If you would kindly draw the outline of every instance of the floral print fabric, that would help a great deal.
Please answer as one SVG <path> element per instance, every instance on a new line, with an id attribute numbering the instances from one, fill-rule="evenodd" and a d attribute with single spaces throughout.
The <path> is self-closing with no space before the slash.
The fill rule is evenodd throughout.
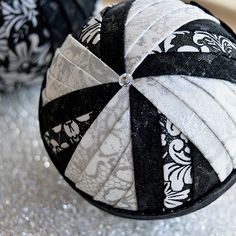
<path id="1" fill-rule="evenodd" d="M 15 83 L 25 83 L 36 79 L 45 72 L 48 65 L 52 57 L 51 49 L 50 36 L 49 32 L 42 19 L 37 5 L 36 0 L 16 0 L 10 1 L 2 0 L 0 3 L 0 10 L 2 13 L 2 20 L 0 28 L 0 89 L 2 90 L 13 87 Z"/>

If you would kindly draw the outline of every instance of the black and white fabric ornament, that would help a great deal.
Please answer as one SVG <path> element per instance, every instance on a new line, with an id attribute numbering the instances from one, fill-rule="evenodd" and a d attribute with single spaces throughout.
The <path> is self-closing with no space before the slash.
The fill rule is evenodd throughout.
<path id="1" fill-rule="evenodd" d="M 96 0 L 10 0 L 0 0 L 0 90 L 4 91 L 12 88 L 15 84 L 22 83 L 32 82 L 44 75 L 53 55 L 54 50 L 61 45 L 69 33 L 80 31 L 83 25 L 85 20 L 93 14 L 95 7 Z"/>
<path id="2" fill-rule="evenodd" d="M 104 9 L 99 15 L 91 19 L 83 28 L 79 36 L 69 35 L 63 45 L 57 50 L 43 85 L 39 113 L 41 133 L 46 148 L 54 164 L 71 186 L 95 206 L 116 215 L 140 219 L 157 219 L 183 215 L 201 208 L 215 200 L 235 182 L 236 148 L 236 38 L 233 32 L 219 20 L 193 4 L 186 4 L 178 0 L 132 0 Z"/>

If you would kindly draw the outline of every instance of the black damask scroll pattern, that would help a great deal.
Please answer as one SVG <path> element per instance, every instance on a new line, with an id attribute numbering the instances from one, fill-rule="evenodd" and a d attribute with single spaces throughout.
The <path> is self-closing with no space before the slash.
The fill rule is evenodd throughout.
<path id="1" fill-rule="evenodd" d="M 160 113 L 160 121 L 159 123 L 161 127 L 162 152 L 163 154 L 163 166 L 165 191 L 164 208 L 165 210 L 174 208 L 179 207 L 186 202 L 190 201 L 191 197 L 192 183 L 192 168 L 191 151 L 189 147 L 189 141 L 165 116 Z"/>
<path id="2" fill-rule="evenodd" d="M 103 15 L 106 10 L 105 8 L 103 11 L 99 13 L 96 17 L 90 19 L 85 25 L 80 33 L 79 37 L 78 37 L 80 42 L 98 57 L 100 58 L 101 56 L 100 47 L 101 35 L 101 31 Z"/>

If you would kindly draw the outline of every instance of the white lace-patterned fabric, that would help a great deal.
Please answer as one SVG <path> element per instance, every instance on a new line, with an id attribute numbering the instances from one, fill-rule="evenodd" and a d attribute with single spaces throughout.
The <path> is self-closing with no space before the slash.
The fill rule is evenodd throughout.
<path id="1" fill-rule="evenodd" d="M 125 51 L 126 69 L 128 73 L 132 74 L 135 70 L 142 62 L 152 50 L 156 47 L 165 39 L 171 34 L 183 25 L 189 22 L 200 19 L 207 19 L 218 22 L 215 18 L 207 14 L 198 8 L 193 6 L 189 6 L 185 4 L 180 1 L 175 1 L 175 3 L 169 2 L 159 2 L 158 0 L 156 5 L 155 5 L 149 10 L 148 8 L 138 14 L 134 19 L 130 21 L 125 30 Z M 151 10 L 156 8 L 156 12 Z M 158 4 L 161 4 L 161 8 Z M 158 18 L 155 17 L 158 15 Z"/>

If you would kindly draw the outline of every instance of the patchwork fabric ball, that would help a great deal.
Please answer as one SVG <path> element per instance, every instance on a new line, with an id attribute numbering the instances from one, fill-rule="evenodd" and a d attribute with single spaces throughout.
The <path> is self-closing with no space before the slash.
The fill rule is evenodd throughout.
<path id="1" fill-rule="evenodd" d="M 41 134 L 46 148 L 55 166 L 73 188 L 95 206 L 116 215 L 140 219 L 157 219 L 183 215 L 204 207 L 220 196 L 235 182 L 236 148 L 236 37 L 230 29 L 217 19 L 193 4 L 188 5 L 178 0 L 136 0 L 126 2 L 104 9 L 99 15 L 87 22 L 79 36 L 69 35 L 61 48 L 57 50 L 43 85 L 39 113 Z"/>
<path id="2" fill-rule="evenodd" d="M 86 19 L 91 16 L 94 11 L 96 0 L 24 0 L 0 0 L 0 90 L 4 91 L 12 88 L 15 84 L 20 83 L 32 82 L 44 75 L 53 55 L 53 51 L 61 45 L 69 33 L 80 31 Z"/>

